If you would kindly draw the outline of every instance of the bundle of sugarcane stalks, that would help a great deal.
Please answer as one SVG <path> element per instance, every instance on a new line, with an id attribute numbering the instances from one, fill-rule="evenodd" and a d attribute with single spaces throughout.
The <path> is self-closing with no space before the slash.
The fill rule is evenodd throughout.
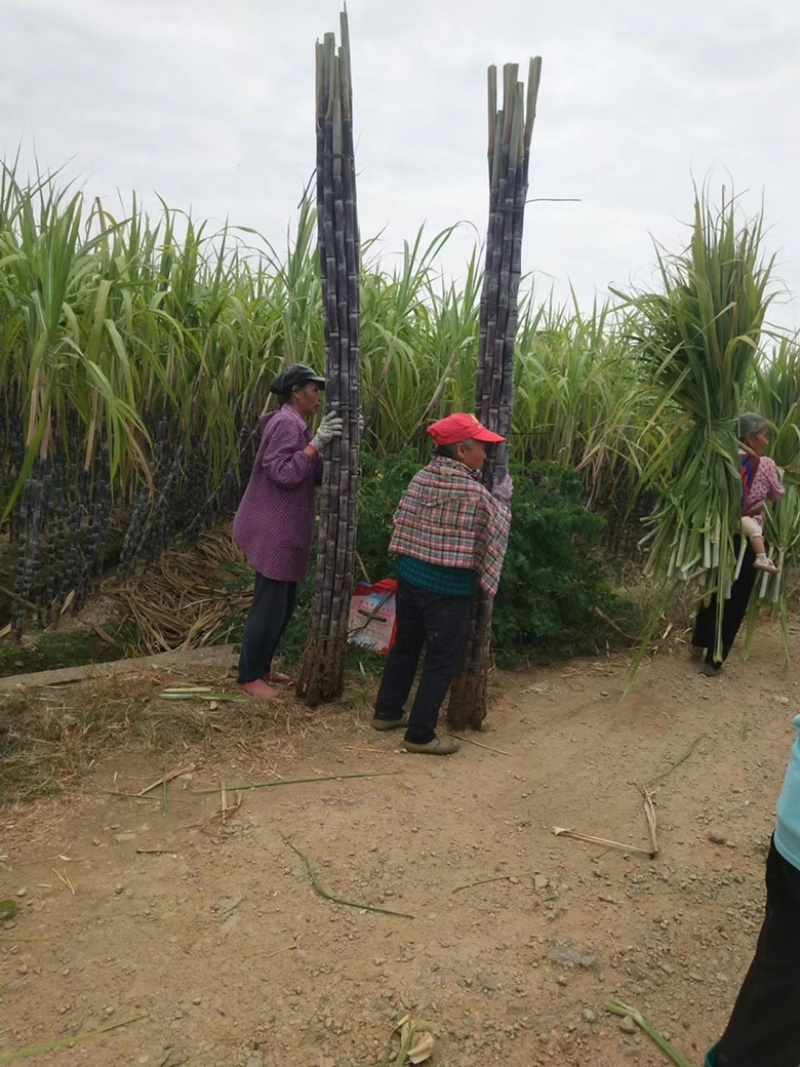
<path id="1" fill-rule="evenodd" d="M 480 422 L 504 436 L 511 430 L 514 381 L 514 362 L 518 317 L 518 296 L 521 274 L 523 225 L 528 186 L 530 150 L 542 65 L 541 56 L 529 61 L 527 99 L 524 84 L 518 80 L 518 64 L 505 64 L 503 71 L 503 110 L 497 108 L 497 67 L 488 67 L 488 154 L 490 185 L 489 219 L 485 255 L 485 270 L 480 312 L 480 335 L 475 408 Z M 457 728 L 480 728 L 487 711 L 487 675 L 490 648 L 492 601 L 478 592 L 473 603 L 470 633 L 463 669 L 454 681 L 448 708 L 448 723 Z M 484 471 L 484 483 L 488 488 L 507 471 L 508 449 L 502 443 L 488 456 Z"/>
<path id="2" fill-rule="evenodd" d="M 705 195 L 697 197 L 688 246 L 681 253 L 657 252 L 663 293 L 646 292 L 625 297 L 631 310 L 631 338 L 643 372 L 663 397 L 652 422 L 670 410 L 671 429 L 650 456 L 643 472 L 643 485 L 658 491 L 658 503 L 647 521 L 648 560 L 644 574 L 657 576 L 666 585 L 664 596 L 649 620 L 631 668 L 631 678 L 641 662 L 661 615 L 680 587 L 688 584 L 701 598 L 714 599 L 716 626 L 713 656 L 721 663 L 723 609 L 738 574 L 736 545 L 741 533 L 742 484 L 736 426 L 758 358 L 766 313 L 773 294 L 770 279 L 773 261 L 763 254 L 763 215 L 743 219 L 736 199 L 723 192 L 719 208 Z"/>
<path id="3" fill-rule="evenodd" d="M 322 43 L 317 42 L 317 192 L 318 238 L 326 354 L 326 405 L 344 418 L 342 438 L 333 442 L 325 467 L 321 502 L 316 581 L 313 599 L 309 643 L 296 691 L 313 705 L 336 698 L 343 690 L 346 659 L 349 609 L 355 563 L 360 422 L 360 263 L 352 114 L 352 87 L 347 10 L 340 15 L 341 44 L 337 51 L 334 33 L 326 34 Z"/>

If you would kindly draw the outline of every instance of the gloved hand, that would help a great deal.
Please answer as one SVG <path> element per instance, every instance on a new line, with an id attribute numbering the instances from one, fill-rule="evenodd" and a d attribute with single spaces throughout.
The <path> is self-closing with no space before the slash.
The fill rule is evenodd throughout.
<path id="1" fill-rule="evenodd" d="M 491 492 L 492 496 L 501 503 L 508 505 L 511 500 L 513 492 L 513 480 L 507 471 L 503 476 L 496 481 L 493 486 Z"/>
<path id="2" fill-rule="evenodd" d="M 342 434 L 343 426 L 343 420 L 336 412 L 332 411 L 325 415 L 310 443 L 313 448 L 320 451 L 334 439 Z"/>

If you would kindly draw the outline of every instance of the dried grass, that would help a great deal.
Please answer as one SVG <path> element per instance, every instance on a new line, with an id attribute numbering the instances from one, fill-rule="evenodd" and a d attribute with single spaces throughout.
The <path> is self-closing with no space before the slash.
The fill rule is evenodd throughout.
<path id="1" fill-rule="evenodd" d="M 163 690 L 181 685 L 208 686 L 211 693 L 233 692 L 233 676 L 216 667 L 177 662 L 158 670 L 143 667 L 141 672 L 110 675 L 74 684 L 0 697 L 0 804 L 6 805 L 78 788 L 97 763 L 111 754 L 139 752 L 157 756 L 159 766 L 172 759 L 201 764 L 213 754 L 215 764 L 230 762 L 244 775 L 257 767 L 259 779 L 282 773 L 310 736 L 330 731 L 340 715 L 360 709 L 365 699 L 363 679 L 357 679 L 331 714 L 292 703 L 288 690 L 276 703 L 162 699 Z M 228 522 L 203 535 L 196 547 L 166 550 L 155 564 L 123 584 L 114 578 L 104 583 L 103 594 L 137 625 L 140 648 L 149 654 L 221 643 L 232 637 L 250 603 L 250 575 L 232 541 Z"/>
<path id="2" fill-rule="evenodd" d="M 174 702 L 160 699 L 158 692 L 177 677 L 185 677 L 179 667 L 94 679 L 79 684 L 0 698 L 0 803 L 6 805 L 78 788 L 97 763 L 111 755 L 141 753 L 157 755 L 160 764 L 177 760 L 202 764 L 212 756 L 216 765 L 228 762 L 239 768 L 258 768 L 259 778 L 285 768 L 312 737 L 334 730 L 336 719 L 285 700 L 268 703 L 220 703 L 215 709 L 203 700 Z M 229 687 L 233 679 L 221 677 L 219 668 L 191 668 L 192 684 L 213 684 L 215 689 Z"/>
<path id="3" fill-rule="evenodd" d="M 103 590 L 136 625 L 139 645 L 143 651 L 151 654 L 178 649 L 190 649 L 229 641 L 249 606 L 250 596 L 249 574 L 238 550 L 232 540 L 229 522 L 224 522 L 204 535 L 194 548 L 170 549 L 161 554 L 155 563 L 124 583 L 113 579 L 104 584 Z"/>

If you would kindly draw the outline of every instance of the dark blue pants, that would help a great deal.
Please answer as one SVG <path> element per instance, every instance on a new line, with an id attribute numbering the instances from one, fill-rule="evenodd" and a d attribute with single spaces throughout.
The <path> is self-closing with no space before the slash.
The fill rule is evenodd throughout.
<path id="1" fill-rule="evenodd" d="M 800 1063 L 800 872 L 780 854 L 772 842 L 767 862 L 765 915 L 753 960 L 740 990 L 729 1022 L 719 1044 L 709 1055 L 707 1063 L 715 1067 L 798 1067 Z"/>
<path id="2" fill-rule="evenodd" d="M 467 637 L 470 612 L 470 598 L 466 596 L 448 596 L 415 587 L 399 579 L 396 600 L 397 629 L 395 643 L 387 660 L 375 705 L 375 717 L 386 719 L 396 719 L 402 716 L 423 650 L 425 659 L 405 738 L 412 743 L 425 744 L 434 738 L 440 709 L 455 674 L 461 665 Z"/>
<path id="3" fill-rule="evenodd" d="M 241 645 L 238 678 L 239 683 L 250 682 L 265 677 L 271 669 L 273 657 L 294 610 L 297 583 L 273 580 L 256 573 L 252 604 L 246 620 Z"/>

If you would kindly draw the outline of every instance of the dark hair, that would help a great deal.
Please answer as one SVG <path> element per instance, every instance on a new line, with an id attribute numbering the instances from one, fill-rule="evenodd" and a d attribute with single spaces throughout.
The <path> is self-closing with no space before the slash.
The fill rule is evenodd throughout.
<path id="1" fill-rule="evenodd" d="M 475 444 L 474 438 L 468 438 L 461 441 L 450 444 L 438 445 L 435 450 L 435 455 L 450 459 L 457 460 L 458 458 L 457 449 L 461 444 L 471 447 Z"/>

